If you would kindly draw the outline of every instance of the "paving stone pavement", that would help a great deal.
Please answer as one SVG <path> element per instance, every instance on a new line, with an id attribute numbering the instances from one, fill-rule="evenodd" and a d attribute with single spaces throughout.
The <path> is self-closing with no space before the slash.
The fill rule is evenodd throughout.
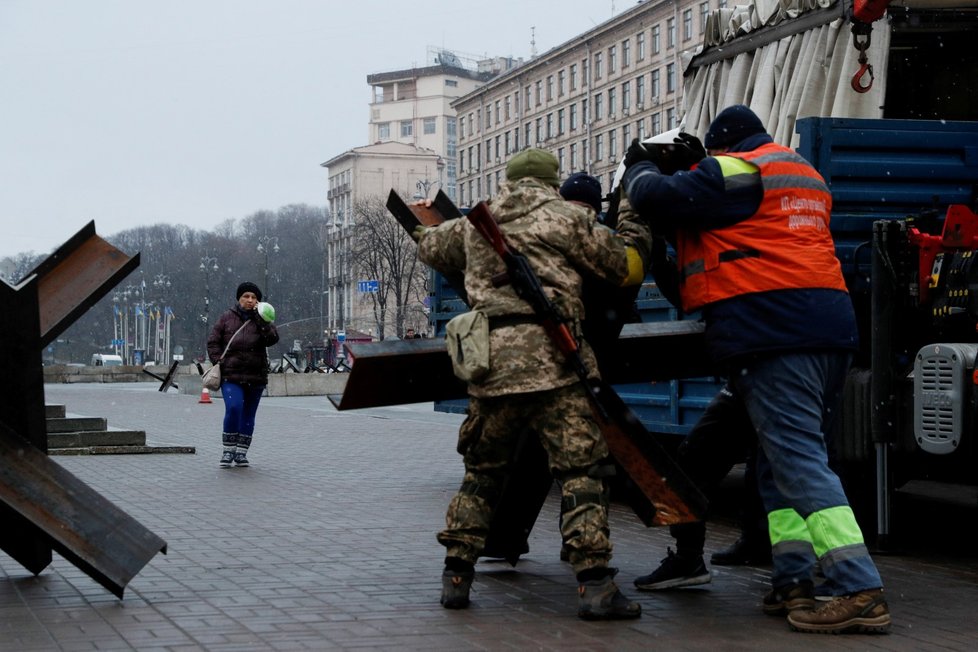
<path id="1" fill-rule="evenodd" d="M 200 404 L 194 396 L 157 392 L 155 383 L 103 385 L 46 385 L 46 402 L 64 404 L 69 413 L 107 417 L 113 426 L 144 429 L 151 444 L 196 445 L 198 454 L 101 455 L 53 458 L 168 542 L 168 554 L 155 556 L 131 582 L 120 601 L 60 556 L 36 578 L 0 552 L 0 650 L 220 650 L 644 650 L 972 650 L 978 647 L 978 566 L 974 546 L 925 544 L 876 558 L 887 587 L 895 625 L 887 636 L 816 636 L 791 632 L 784 620 L 760 613 L 760 599 L 767 588 L 768 568 L 714 567 L 711 585 L 654 594 L 636 592 L 630 580 L 656 566 L 672 540 L 664 528 L 645 528 L 624 505 L 613 505 L 611 527 L 621 587 L 644 606 L 641 620 L 593 624 L 576 618 L 576 584 L 570 568 L 559 560 L 558 497 L 551 495 L 530 538 L 530 550 L 514 569 L 505 563 L 480 561 L 469 610 L 449 612 L 438 605 L 443 551 L 434 539 L 449 499 L 461 481 L 462 465 L 454 449 L 460 416 L 436 412 L 427 404 L 339 413 L 322 397 L 267 398 L 262 401 L 248 468 L 219 469 L 222 403 Z M 974 509 L 954 514 L 972 523 L 920 523 L 934 541 L 949 544 L 973 536 Z M 721 517 L 709 527 L 708 552 L 727 546 L 737 537 L 730 517 Z"/>

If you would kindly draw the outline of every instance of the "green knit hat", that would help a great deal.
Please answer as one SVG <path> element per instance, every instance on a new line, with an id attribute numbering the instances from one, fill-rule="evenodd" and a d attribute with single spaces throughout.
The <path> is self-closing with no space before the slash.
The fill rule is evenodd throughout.
<path id="1" fill-rule="evenodd" d="M 556 187 L 560 187 L 560 180 L 558 174 L 559 165 L 557 159 L 550 153 L 544 150 L 536 148 L 530 148 L 521 152 L 508 161 L 506 168 L 506 179 L 512 181 L 526 177 L 532 177 Z"/>

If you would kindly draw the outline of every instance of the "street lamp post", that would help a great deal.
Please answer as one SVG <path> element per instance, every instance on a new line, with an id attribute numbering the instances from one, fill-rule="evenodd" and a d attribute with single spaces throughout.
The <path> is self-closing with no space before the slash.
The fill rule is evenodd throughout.
<path id="1" fill-rule="evenodd" d="M 204 328 L 204 335 L 203 340 L 206 341 L 209 329 L 209 272 L 219 270 L 216 257 L 203 256 L 199 268 L 204 275 L 205 281 L 204 310 L 203 320 Z"/>
<path id="2" fill-rule="evenodd" d="M 258 237 L 258 242 L 257 251 L 264 254 L 264 297 L 267 301 L 270 295 L 270 290 L 268 276 L 269 249 L 277 253 L 280 249 L 278 243 L 278 236 L 273 236 L 263 235 Z"/>

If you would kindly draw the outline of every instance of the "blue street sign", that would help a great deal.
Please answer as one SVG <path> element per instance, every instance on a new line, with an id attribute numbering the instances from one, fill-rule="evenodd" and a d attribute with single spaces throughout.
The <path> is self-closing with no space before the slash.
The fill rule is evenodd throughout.
<path id="1" fill-rule="evenodd" d="M 379 280 L 362 280 L 358 282 L 358 292 L 363 293 L 375 293 L 379 291 Z"/>

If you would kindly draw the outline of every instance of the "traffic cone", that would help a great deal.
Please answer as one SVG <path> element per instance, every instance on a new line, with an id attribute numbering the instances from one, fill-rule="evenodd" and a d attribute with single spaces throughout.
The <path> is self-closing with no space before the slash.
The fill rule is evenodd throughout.
<path id="1" fill-rule="evenodd" d="M 202 387 L 200 398 L 198 402 L 202 404 L 209 404 L 214 402 L 211 399 L 209 390 L 205 387 Z"/>

